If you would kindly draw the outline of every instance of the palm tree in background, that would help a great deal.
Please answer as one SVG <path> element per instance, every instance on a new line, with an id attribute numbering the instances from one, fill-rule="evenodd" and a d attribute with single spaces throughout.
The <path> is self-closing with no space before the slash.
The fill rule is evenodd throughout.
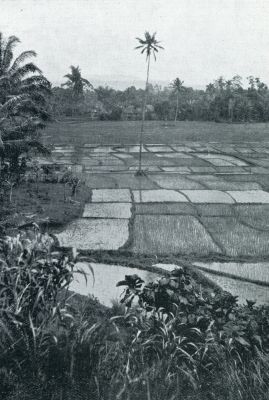
<path id="1" fill-rule="evenodd" d="M 72 65 L 70 66 L 71 72 L 72 73 L 69 73 L 64 76 L 67 80 L 63 85 L 62 83 L 62 87 L 66 87 L 71 90 L 71 103 L 72 114 L 75 114 L 77 109 L 78 109 L 78 103 L 82 101 L 84 97 L 84 88 L 89 87 L 87 88 L 93 89 L 93 87 L 91 83 L 86 79 L 82 77 L 80 68 L 79 66 L 75 67 Z"/>
<path id="2" fill-rule="evenodd" d="M 50 117 L 48 106 L 48 98 L 51 92 L 51 86 L 49 82 L 42 74 L 41 70 L 31 61 L 25 61 L 37 55 L 34 51 L 24 51 L 15 58 L 14 55 L 14 50 L 20 41 L 16 36 L 11 36 L 6 39 L 0 31 L 0 157 L 8 156 L 14 160 L 23 152 L 27 150 L 29 146 L 33 146 L 45 151 L 45 149 L 37 139 L 37 131 L 45 126 L 45 121 Z"/>
<path id="3" fill-rule="evenodd" d="M 176 94 L 176 105 L 175 118 L 175 122 L 177 121 L 179 106 L 179 97 L 180 93 L 183 89 L 183 85 L 184 81 L 182 81 L 177 77 L 178 78 L 174 79 L 171 85 L 172 88 Z"/>
<path id="4" fill-rule="evenodd" d="M 90 82 L 86 79 L 82 77 L 81 72 L 79 66 L 75 67 L 72 65 L 70 66 L 71 72 L 72 73 L 69 73 L 64 76 L 68 80 L 61 86 L 66 86 L 71 89 L 73 96 L 74 100 L 80 100 L 83 96 L 84 87 L 86 87 L 93 88 L 93 87 Z"/>
<path id="5" fill-rule="evenodd" d="M 141 166 L 142 158 L 142 150 L 144 130 L 145 113 L 147 97 L 149 77 L 149 75 L 151 56 L 153 55 L 155 62 L 156 60 L 156 54 L 159 50 L 164 48 L 158 44 L 161 43 L 156 40 L 156 32 L 152 35 L 147 31 L 146 31 L 143 39 L 139 38 L 135 38 L 138 40 L 139 44 L 135 49 L 141 49 L 141 54 L 146 54 L 147 68 L 146 82 L 145 87 L 143 104 L 142 113 L 142 119 L 140 135 L 140 139 L 139 146 L 140 146 L 139 153 L 139 168 L 137 174 L 142 176 L 142 170 Z"/>

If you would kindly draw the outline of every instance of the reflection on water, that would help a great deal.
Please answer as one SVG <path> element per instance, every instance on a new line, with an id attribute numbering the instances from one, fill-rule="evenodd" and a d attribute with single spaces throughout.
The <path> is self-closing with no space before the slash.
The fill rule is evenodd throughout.
<path id="1" fill-rule="evenodd" d="M 94 271 L 94 281 L 87 264 L 82 263 L 78 263 L 77 267 L 87 273 L 87 278 L 88 282 L 86 284 L 85 277 L 81 274 L 75 274 L 75 279 L 70 286 L 70 290 L 83 295 L 93 295 L 98 298 L 101 303 L 107 306 L 111 306 L 111 300 L 119 299 L 124 287 L 116 287 L 117 283 L 125 278 L 125 275 L 131 275 L 136 274 L 142 278 L 147 283 L 156 279 L 159 275 L 144 270 L 114 265 L 90 263 Z"/>
<path id="2" fill-rule="evenodd" d="M 243 281 L 236 280 L 234 279 L 205 272 L 203 274 L 217 284 L 224 290 L 229 291 L 233 296 L 238 296 L 238 300 L 240 304 L 246 303 L 246 299 L 249 300 L 256 301 L 257 306 L 264 303 L 269 304 L 269 287 L 266 287 L 251 283 Z"/>

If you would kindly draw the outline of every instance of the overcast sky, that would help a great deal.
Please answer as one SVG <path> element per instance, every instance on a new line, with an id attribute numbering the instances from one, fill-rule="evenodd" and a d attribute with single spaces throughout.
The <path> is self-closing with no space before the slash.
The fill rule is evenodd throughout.
<path id="1" fill-rule="evenodd" d="M 228 79 L 237 73 L 243 76 L 254 75 L 260 77 L 269 85 L 269 0 L 35 0 L 0 0 L 0 30 L 6 35 L 16 34 L 21 40 L 20 50 L 33 49 L 38 53 L 37 63 L 49 79 L 54 83 L 63 82 L 63 75 L 67 73 L 71 64 L 80 66 L 85 77 L 89 78 L 96 75 L 129 76 L 143 79 L 145 75 L 145 58 L 133 49 L 136 45 L 135 36 L 143 36 L 144 30 L 157 31 L 157 37 L 166 49 L 158 54 L 157 63 L 152 64 L 151 79 L 169 81 L 178 76 L 185 81 L 185 85 L 205 85 L 222 74 Z"/>

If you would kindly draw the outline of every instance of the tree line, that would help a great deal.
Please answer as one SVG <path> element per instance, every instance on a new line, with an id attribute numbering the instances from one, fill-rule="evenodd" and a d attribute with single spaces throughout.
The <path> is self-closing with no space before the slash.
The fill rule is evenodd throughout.
<path id="1" fill-rule="evenodd" d="M 257 77 L 251 76 L 247 77 L 247 84 L 245 88 L 241 76 L 237 75 L 228 80 L 221 77 L 208 84 L 204 90 L 195 89 L 184 85 L 182 80 L 176 78 L 166 87 L 148 84 L 147 102 L 145 113 L 145 120 L 194 120 L 222 122 L 226 121 L 235 122 L 265 122 L 269 120 L 269 93 L 267 85 Z M 100 86 L 94 89 L 88 81 L 80 86 L 81 90 L 77 94 L 77 84 L 70 81 L 65 86 L 52 88 L 51 107 L 55 117 L 66 116 L 85 115 L 92 119 L 109 120 L 140 120 L 142 115 L 142 107 L 145 90 L 132 86 L 124 90 L 117 90 L 107 86 Z M 79 67 L 71 67 L 78 78 L 82 78 Z"/>

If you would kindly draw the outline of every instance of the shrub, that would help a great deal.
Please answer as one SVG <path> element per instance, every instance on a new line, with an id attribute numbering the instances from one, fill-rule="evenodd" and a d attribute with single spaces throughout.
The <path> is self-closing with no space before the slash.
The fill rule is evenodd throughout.
<path id="1" fill-rule="evenodd" d="M 50 361 L 50 354 L 58 340 L 59 332 L 68 327 L 73 317 L 69 312 L 66 300 L 68 287 L 73 278 L 73 273 L 75 262 L 75 258 L 53 250 L 54 240 L 49 234 L 42 235 L 34 223 L 31 228 L 21 232 L 15 237 L 5 237 L 0 240 L 0 344 L 1 348 L 0 359 L 0 371 L 2 378 L 2 391 L 8 384 L 8 377 L 13 376 L 21 376 L 25 375 L 37 379 L 43 379 Z"/>
<path id="2" fill-rule="evenodd" d="M 255 307 L 254 302 L 249 302 L 244 306 L 238 306 L 236 297 L 226 292 L 207 294 L 198 289 L 193 280 L 183 268 L 178 268 L 168 277 L 164 277 L 146 285 L 137 275 L 126 276 L 124 281 L 117 284 L 126 286 L 122 301 L 128 307 L 132 325 L 135 330 L 132 343 L 132 356 L 135 363 L 144 361 L 149 367 L 160 365 L 165 365 L 167 374 L 174 375 L 181 371 L 188 379 L 188 383 L 197 390 L 201 384 L 210 381 L 210 376 L 215 374 L 216 368 L 220 369 L 218 377 L 231 370 L 240 381 L 249 375 L 256 374 L 256 379 L 252 376 L 253 383 L 257 384 L 258 378 L 263 385 L 269 384 L 268 375 L 264 366 L 269 364 L 268 352 L 269 310 L 268 306 Z M 131 305 L 136 298 L 140 309 L 136 309 L 136 313 L 132 312 Z M 236 376 L 235 370 L 241 371 Z M 223 359 L 223 365 L 220 364 Z"/>

